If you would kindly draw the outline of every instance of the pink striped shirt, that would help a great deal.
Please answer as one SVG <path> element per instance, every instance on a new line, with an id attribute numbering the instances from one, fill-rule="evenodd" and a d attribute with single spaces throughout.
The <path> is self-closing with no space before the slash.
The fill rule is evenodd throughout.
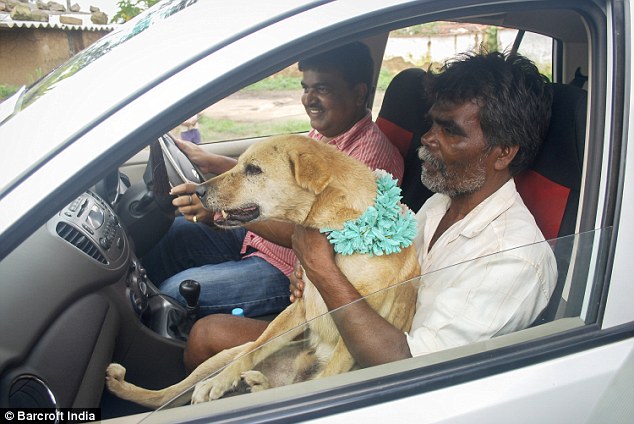
<path id="1" fill-rule="evenodd" d="M 381 131 L 373 121 L 369 112 L 364 118 L 359 121 L 346 132 L 328 141 L 328 143 L 333 145 L 343 152 L 364 163 L 371 169 L 385 169 L 401 182 L 404 170 L 404 161 L 398 150 Z M 248 247 L 254 247 L 257 251 L 245 257 L 256 256 L 261 257 L 287 275 L 293 271 L 296 257 L 292 249 L 283 247 L 273 243 L 249 231 L 244 240 L 241 253 L 245 253 Z M 320 142 L 325 137 L 313 129 L 308 136 Z"/>

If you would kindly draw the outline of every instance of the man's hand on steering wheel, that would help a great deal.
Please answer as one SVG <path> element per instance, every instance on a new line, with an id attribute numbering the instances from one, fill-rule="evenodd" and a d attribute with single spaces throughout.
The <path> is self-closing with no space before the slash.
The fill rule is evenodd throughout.
<path id="1" fill-rule="evenodd" d="M 193 183 L 186 183 L 175 185 L 169 194 L 177 196 L 172 203 L 186 219 L 192 222 L 204 222 L 209 224 L 213 224 L 213 212 L 204 208 L 200 199 L 196 193 L 197 184 Z M 189 161 L 197 167 L 204 174 L 219 174 L 228 170 L 235 166 L 236 160 L 232 158 L 218 155 L 207 152 L 197 145 L 192 143 L 175 138 L 173 139 L 177 146 L 185 155 Z"/>
<path id="2" fill-rule="evenodd" d="M 193 143 L 185 141 L 175 138 L 174 140 L 179 149 L 183 152 L 192 163 L 197 166 L 200 171 L 204 174 L 220 174 L 232 168 L 237 163 L 236 159 L 207 152 L 197 145 Z"/>
<path id="3" fill-rule="evenodd" d="M 177 196 L 172 202 L 173 205 L 177 207 L 180 213 L 188 220 L 192 222 L 204 222 L 210 224 L 212 223 L 212 212 L 204 208 L 202 203 L 195 191 L 197 187 L 197 184 L 191 183 L 185 183 L 172 188 L 170 194 Z"/>

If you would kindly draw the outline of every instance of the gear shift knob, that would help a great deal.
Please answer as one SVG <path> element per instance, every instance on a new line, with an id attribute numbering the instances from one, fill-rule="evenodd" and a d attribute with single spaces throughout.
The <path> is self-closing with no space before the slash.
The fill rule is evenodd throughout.
<path id="1" fill-rule="evenodd" d="M 180 293 L 186 301 L 189 309 L 194 309 L 198 307 L 198 301 L 200 293 L 200 285 L 198 281 L 192 280 L 186 280 L 181 282 L 179 288 Z"/>

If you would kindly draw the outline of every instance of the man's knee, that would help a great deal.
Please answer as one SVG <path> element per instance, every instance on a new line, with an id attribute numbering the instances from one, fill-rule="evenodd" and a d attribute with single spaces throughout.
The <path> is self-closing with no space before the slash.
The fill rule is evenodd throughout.
<path id="1" fill-rule="evenodd" d="M 208 358 L 224 350 L 232 348 L 254 340 L 262 333 L 268 324 L 267 322 L 253 319 L 222 314 L 214 314 L 202 318 L 195 323 L 190 332 L 184 354 L 184 359 L 185 365 L 188 370 L 192 370 Z"/>
<path id="2" fill-rule="evenodd" d="M 213 329 L 218 325 L 213 322 L 217 320 L 218 315 L 209 315 L 195 322 L 189 334 L 184 354 L 184 360 L 186 368 L 191 371 L 208 358 L 214 355 L 218 352 L 217 348 L 213 343 L 218 339 L 209 336 L 213 333 Z"/>

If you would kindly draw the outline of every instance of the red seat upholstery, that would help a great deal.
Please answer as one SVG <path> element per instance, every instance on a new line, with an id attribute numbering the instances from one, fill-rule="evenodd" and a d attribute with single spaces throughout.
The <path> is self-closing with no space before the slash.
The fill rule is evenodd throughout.
<path id="1" fill-rule="evenodd" d="M 585 91 L 575 86 L 560 84 L 553 84 L 553 101 L 550 127 L 539 153 L 530 167 L 515 177 L 517 188 L 526 205 L 533 215 L 545 238 L 550 239 L 574 234 L 579 199 L 585 142 L 587 96 Z"/>
<path id="2" fill-rule="evenodd" d="M 515 177 L 517 188 L 525 203 L 533 215 L 544 236 L 548 240 L 555 239 L 575 234 L 576 220 L 578 210 L 585 144 L 587 101 L 586 91 L 571 85 L 553 84 L 553 99 L 551 120 L 549 130 L 537 156 L 530 167 Z M 573 296 L 573 287 L 566 300 L 562 299 L 562 293 L 567 277 L 574 245 L 572 238 L 566 237 L 557 241 L 554 247 L 558 268 L 558 280 L 550 301 L 533 325 L 551 321 L 561 316 L 573 316 L 580 311 L 580 300 L 583 296 Z M 570 303 L 571 297 L 579 298 Z"/>

